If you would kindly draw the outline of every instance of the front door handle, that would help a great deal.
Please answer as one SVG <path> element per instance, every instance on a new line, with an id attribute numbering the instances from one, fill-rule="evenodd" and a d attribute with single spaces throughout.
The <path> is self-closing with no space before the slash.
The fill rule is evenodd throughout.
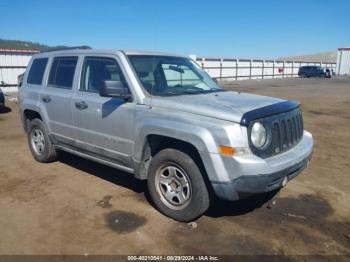
<path id="1" fill-rule="evenodd" d="M 43 96 L 42 99 L 43 102 L 48 103 L 52 100 L 51 99 L 50 96 Z"/>
<path id="2" fill-rule="evenodd" d="M 84 109 L 88 108 L 88 106 L 86 102 L 85 101 L 81 101 L 79 102 L 75 102 L 75 106 L 77 109 L 84 110 Z"/>

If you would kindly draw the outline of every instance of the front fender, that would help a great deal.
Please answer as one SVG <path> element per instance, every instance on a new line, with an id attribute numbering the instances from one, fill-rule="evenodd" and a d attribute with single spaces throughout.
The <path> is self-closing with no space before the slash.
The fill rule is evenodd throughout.
<path id="1" fill-rule="evenodd" d="M 218 150 L 215 140 L 210 131 L 205 128 L 187 123 L 174 120 L 155 118 L 146 118 L 139 121 L 135 130 L 139 130 L 135 137 L 137 138 L 134 145 L 133 156 L 135 163 L 140 163 L 142 160 L 143 149 L 148 135 L 159 135 L 184 141 L 192 145 L 196 148 L 200 155 L 208 176 L 209 180 L 225 180 L 228 178 L 221 177 L 221 179 L 218 177 L 226 174 L 218 174 L 216 170 L 224 170 L 224 164 Z"/>
<path id="2" fill-rule="evenodd" d="M 142 149 L 148 135 L 159 135 L 176 139 L 192 144 L 199 152 L 208 152 L 217 153 L 217 147 L 215 141 L 213 137 L 209 131 L 202 127 L 196 126 L 190 124 L 172 120 L 152 118 L 147 118 L 137 123 L 136 130 L 138 130 L 138 134 L 135 135 L 136 139 L 134 149 L 134 156 L 136 160 L 141 160 L 142 154 Z"/>

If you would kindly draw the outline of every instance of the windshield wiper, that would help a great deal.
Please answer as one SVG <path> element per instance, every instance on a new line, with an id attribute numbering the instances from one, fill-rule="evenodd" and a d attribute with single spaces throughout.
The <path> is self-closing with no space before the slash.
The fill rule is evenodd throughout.
<path id="1" fill-rule="evenodd" d="M 168 95 L 185 95 L 202 94 L 218 92 L 223 92 L 227 90 L 219 89 L 213 89 L 211 90 L 207 90 L 197 91 L 199 90 L 193 91 L 188 90 L 180 91 L 170 91 L 165 93 L 157 94 L 161 96 L 163 95 L 167 96 Z"/>
<path id="2" fill-rule="evenodd" d="M 203 94 L 210 93 L 219 92 L 223 92 L 227 90 L 217 89 L 212 89 L 210 90 L 194 91 L 183 91 L 183 93 L 190 94 Z"/>
<path id="3" fill-rule="evenodd" d="M 169 91 L 170 92 L 155 94 L 157 95 L 164 96 L 171 95 L 169 96 L 174 95 L 181 95 L 185 94 L 181 92 L 177 92 Z"/>

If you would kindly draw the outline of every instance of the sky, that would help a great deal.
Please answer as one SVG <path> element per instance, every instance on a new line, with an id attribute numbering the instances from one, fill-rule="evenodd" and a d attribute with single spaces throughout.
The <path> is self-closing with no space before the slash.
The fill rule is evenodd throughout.
<path id="1" fill-rule="evenodd" d="M 110 0 L 86 1 L 76 0 L 31 0 L 0 0 L 0 38 L 6 39 L 31 41 L 49 45 L 88 45 L 94 48 L 119 48 L 163 51 L 184 54 L 195 54 L 199 56 L 249 58 L 275 58 L 283 56 L 310 54 L 326 51 L 334 51 L 339 47 L 350 46 L 350 0 L 344 0 L 289 0 L 256 0 L 226 0 Z"/>

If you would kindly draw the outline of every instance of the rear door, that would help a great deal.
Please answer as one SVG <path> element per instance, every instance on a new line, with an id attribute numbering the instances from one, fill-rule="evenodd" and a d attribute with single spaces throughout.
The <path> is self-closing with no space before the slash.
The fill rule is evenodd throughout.
<path id="1" fill-rule="evenodd" d="M 83 62 L 80 74 L 81 77 L 79 86 L 72 99 L 73 118 L 76 129 L 76 145 L 83 151 L 101 158 L 107 159 L 124 166 L 130 167 L 133 144 L 134 103 L 126 101 L 120 98 L 100 97 L 99 90 L 105 81 L 121 81 L 126 89 L 128 86 L 124 74 L 117 60 L 117 57 L 101 56 L 85 56 Z"/>
<path id="2" fill-rule="evenodd" d="M 46 113 L 48 121 L 48 126 L 51 132 L 59 142 L 64 143 L 74 138 L 74 131 L 71 107 L 71 101 L 73 93 L 72 88 L 76 80 L 75 77 L 75 73 L 78 60 L 78 56 L 62 56 L 60 57 L 54 57 L 51 62 L 51 66 L 46 87 L 43 88 L 40 94 L 40 99 Z"/>
<path id="3" fill-rule="evenodd" d="M 25 104 L 21 111 L 24 108 L 30 108 L 34 110 L 40 110 L 38 107 L 38 101 L 40 101 L 40 93 L 43 86 L 43 81 L 49 59 L 46 57 L 33 58 L 33 59 L 28 67 L 29 71 L 25 72 L 23 85 L 19 89 L 19 93 L 20 105 Z"/>

